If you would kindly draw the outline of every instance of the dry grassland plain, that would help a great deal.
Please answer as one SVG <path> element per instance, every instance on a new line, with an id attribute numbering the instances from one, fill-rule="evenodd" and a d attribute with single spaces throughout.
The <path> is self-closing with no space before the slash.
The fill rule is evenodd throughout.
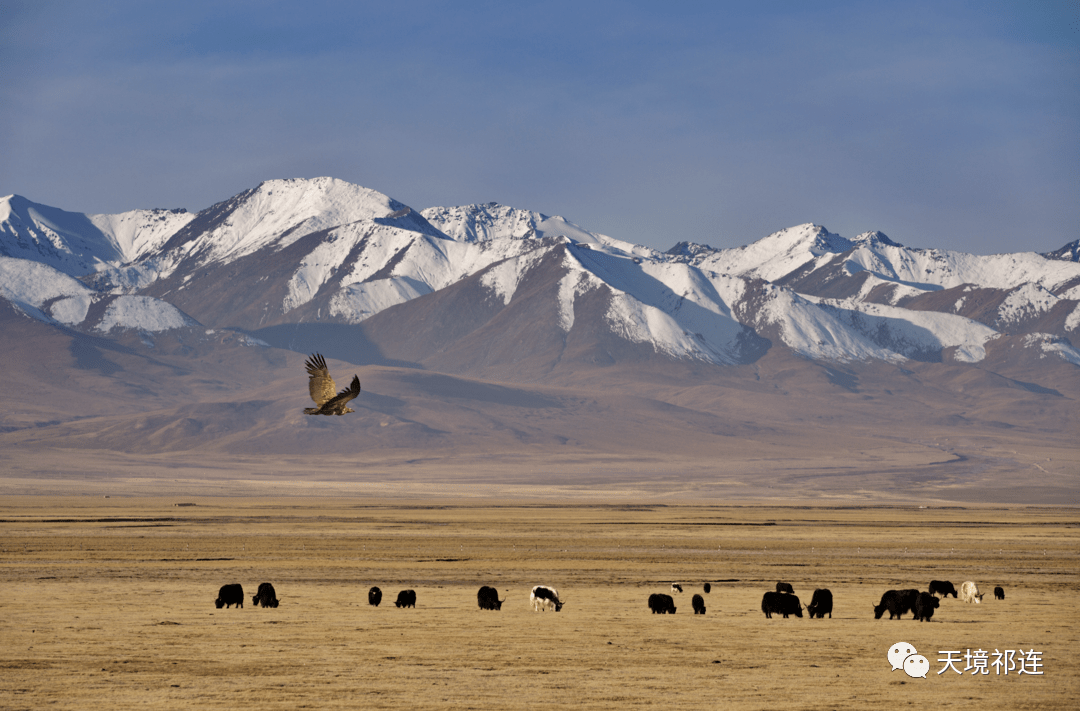
<path id="1" fill-rule="evenodd" d="M 410 708 L 729 708 L 733 709 L 1074 708 L 1080 693 L 1080 620 L 1077 591 L 1080 521 L 1074 508 L 977 507 L 621 506 L 336 499 L 22 497 L 0 496 L 0 707 L 5 709 Z M 874 618 L 872 607 L 888 588 L 926 588 L 930 580 L 976 581 L 986 596 L 979 606 L 946 598 L 930 623 Z M 975 651 L 1037 651 L 1041 675 L 939 671 L 944 650 Z M 805 604 L 818 586 L 832 589 L 836 605 L 831 619 L 765 617 L 759 609 L 763 592 L 788 581 Z M 908 642 L 931 662 L 926 679 L 892 670 L 886 652 L 896 642 Z M 533 613 L 528 598 L 534 584 L 557 586 L 567 603 L 561 613 Z M 650 615 L 646 599 L 681 582 L 676 615 Z M 247 597 L 243 609 L 215 609 L 216 590 L 225 583 L 242 583 Z M 478 610 L 475 593 L 482 584 L 496 587 L 506 600 L 500 612 Z M 282 604 L 276 609 L 254 608 L 250 598 L 263 581 L 273 582 Z M 392 603 L 399 589 L 416 590 L 416 609 L 396 609 Z M 382 606 L 368 606 L 365 593 L 374 584 L 385 592 Z M 702 593 L 708 613 L 692 615 L 690 596 Z M 1005 600 L 992 599 L 995 585 L 1005 587 Z"/>

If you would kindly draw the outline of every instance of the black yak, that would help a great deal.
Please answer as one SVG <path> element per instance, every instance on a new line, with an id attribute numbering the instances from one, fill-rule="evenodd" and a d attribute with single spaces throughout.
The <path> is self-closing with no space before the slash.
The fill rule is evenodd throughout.
<path id="1" fill-rule="evenodd" d="M 648 599 L 648 605 L 653 614 L 676 614 L 676 609 L 673 598 L 669 595 L 665 594 L 653 593 Z"/>
<path id="2" fill-rule="evenodd" d="M 763 597 L 761 608 L 767 618 L 771 619 L 773 613 L 782 614 L 785 619 L 792 614 L 800 618 L 803 616 L 801 603 L 798 597 L 793 594 L 774 592 L 766 592 Z"/>
<path id="3" fill-rule="evenodd" d="M 815 618 L 822 619 L 828 613 L 830 620 L 833 607 L 833 597 L 830 589 L 815 589 L 812 598 L 811 602 L 807 608 L 811 619 Z"/>
<path id="4" fill-rule="evenodd" d="M 482 586 L 477 593 L 477 600 L 479 608 L 483 610 L 501 610 L 501 604 L 506 600 L 499 600 L 497 591 L 494 587 L 486 586 Z"/>
<path id="5" fill-rule="evenodd" d="M 219 593 L 215 603 L 216 608 L 230 607 L 235 604 L 240 608 L 243 608 L 244 593 L 241 584 L 225 584 L 219 589 Z"/>
<path id="6" fill-rule="evenodd" d="M 955 599 L 957 596 L 957 591 L 951 582 L 947 581 L 932 580 L 929 584 L 928 592 L 942 599 L 951 594 Z"/>
<path id="7" fill-rule="evenodd" d="M 275 590 L 272 584 L 268 582 L 264 582 L 259 585 L 257 593 L 252 597 L 252 604 L 256 606 L 260 606 L 264 608 L 277 608 L 279 604 L 279 600 L 277 599 Z"/>
<path id="8" fill-rule="evenodd" d="M 692 598 L 692 605 L 695 615 L 700 614 L 705 615 L 706 609 L 703 597 L 699 594 L 695 594 Z"/>
<path id="9" fill-rule="evenodd" d="M 887 609 L 890 614 L 890 619 L 899 618 L 905 613 L 914 611 L 914 606 L 919 594 L 919 590 L 911 589 L 899 590 L 892 590 L 886 591 L 881 598 L 880 604 L 874 607 L 875 619 L 880 619 Z"/>
<path id="10" fill-rule="evenodd" d="M 929 621 L 940 604 L 940 600 L 935 596 L 927 592 L 920 592 L 916 600 L 914 608 L 915 619 L 923 621 Z"/>

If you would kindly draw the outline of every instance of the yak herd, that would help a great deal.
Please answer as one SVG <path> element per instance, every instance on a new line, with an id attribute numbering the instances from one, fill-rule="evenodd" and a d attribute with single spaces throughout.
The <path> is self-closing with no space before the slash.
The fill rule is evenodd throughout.
<path id="1" fill-rule="evenodd" d="M 928 591 L 923 592 L 916 589 L 890 590 L 884 593 L 878 605 L 874 606 L 874 619 L 880 619 L 887 610 L 889 614 L 889 619 L 900 619 L 903 614 L 911 611 L 914 615 L 914 619 L 922 621 L 930 621 L 941 600 L 950 596 L 963 602 L 980 604 L 985 594 L 979 592 L 977 584 L 970 580 L 961 584 L 959 591 L 948 581 L 931 580 L 928 586 Z M 1004 600 L 1004 589 L 997 585 L 994 589 L 995 599 Z"/>
<path id="2" fill-rule="evenodd" d="M 916 589 L 888 590 L 882 596 L 879 604 L 874 606 L 874 618 L 880 620 L 887 610 L 891 619 L 900 619 L 903 614 L 913 612 L 915 620 L 930 621 L 943 598 L 950 596 L 963 602 L 979 604 L 984 596 L 973 581 L 963 582 L 958 591 L 950 581 L 931 580 L 925 593 Z M 777 582 L 775 590 L 764 593 L 760 609 L 770 620 L 773 614 L 802 617 L 804 608 L 790 583 Z M 561 611 L 565 601 L 554 587 L 537 585 L 530 591 L 530 600 L 534 611 Z M 810 604 L 805 607 L 811 618 L 832 617 L 833 599 L 831 590 L 820 588 L 814 590 Z M 223 585 L 214 604 L 218 608 L 243 607 L 244 595 L 242 586 L 236 583 Z M 675 601 L 671 594 L 653 593 L 648 598 L 648 606 L 653 614 L 676 614 Z M 478 608 L 499 611 L 506 599 L 500 600 L 496 588 L 485 585 L 477 593 Z M 272 583 L 263 582 L 252 599 L 252 605 L 273 608 L 278 607 L 279 601 Z M 407 589 L 399 592 L 394 604 L 399 608 L 415 608 L 417 598 L 415 590 Z M 699 594 L 694 594 L 690 603 L 695 614 L 705 615 L 706 610 L 704 598 Z M 382 590 L 374 585 L 368 592 L 369 605 L 377 607 L 382 603 Z M 1004 589 L 998 586 L 993 589 L 995 599 L 1004 600 Z M 683 585 L 673 582 L 670 593 L 679 594 L 683 592 Z M 704 583 L 703 590 L 707 595 L 711 590 L 711 583 Z"/>
<path id="3" fill-rule="evenodd" d="M 226 584 L 221 587 L 215 602 L 216 609 L 229 608 L 235 605 L 239 608 L 243 608 L 244 594 L 241 584 Z M 271 583 L 265 582 L 259 585 L 257 592 L 252 599 L 252 605 L 273 608 L 277 608 L 279 604 L 274 587 Z"/>

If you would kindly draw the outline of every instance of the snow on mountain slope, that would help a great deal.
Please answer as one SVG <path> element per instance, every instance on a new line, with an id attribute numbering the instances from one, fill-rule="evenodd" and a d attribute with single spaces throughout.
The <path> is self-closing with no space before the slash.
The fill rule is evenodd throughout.
<path id="1" fill-rule="evenodd" d="M 946 289 L 966 284 L 976 284 L 985 288 L 1013 289 L 1025 283 L 1037 284 L 1048 290 L 1080 279 L 1080 264 L 1062 259 L 1050 259 L 1032 252 L 983 256 L 937 249 L 909 248 L 894 242 L 880 232 L 864 233 L 850 240 L 829 232 L 822 226 L 806 224 L 779 231 L 744 247 L 720 250 L 687 244 L 678 245 L 669 258 L 692 263 L 710 270 L 775 281 L 799 271 L 804 279 L 817 269 L 838 264 L 835 257 L 844 253 L 842 267 L 848 277 L 867 272 L 878 280 L 922 291 Z"/>
<path id="2" fill-rule="evenodd" d="M 379 192 L 336 179 L 324 178 L 270 180 L 198 213 L 195 218 L 174 233 L 156 254 L 121 268 L 100 275 L 98 286 L 118 291 L 144 289 L 154 282 L 180 271 L 190 273 L 207 264 L 226 264 L 264 249 L 279 251 L 308 235 L 364 220 L 401 221 L 412 229 L 434 234 L 439 234 L 406 206 Z"/>
<path id="3" fill-rule="evenodd" d="M 1005 324 L 1018 322 L 1022 320 L 1036 317 L 1051 310 L 1062 300 L 1042 286 L 1037 283 L 1027 282 L 1012 289 L 999 308 L 998 313 L 1000 321 Z"/>
<path id="4" fill-rule="evenodd" d="M 579 246 L 569 252 L 573 257 L 571 266 L 588 272 L 598 284 L 606 284 L 615 294 L 606 317 L 613 330 L 632 342 L 651 344 L 657 351 L 678 358 L 688 357 L 729 364 L 740 362 L 747 329 L 733 317 L 729 303 L 739 298 L 745 286 L 744 280 L 705 272 L 688 264 L 647 262 L 641 259 L 615 255 Z M 572 305 L 562 305 L 562 313 L 572 313 Z"/>
<path id="5" fill-rule="evenodd" d="M 420 212 L 431 224 L 456 241 L 465 242 L 474 242 L 509 239 L 524 239 L 536 237 L 538 225 L 548 218 L 538 213 L 514 208 L 494 203 L 457 207 L 434 207 L 425 209 Z"/>
<path id="6" fill-rule="evenodd" d="M 160 332 L 174 329 L 199 327 L 198 323 L 170 304 L 161 300 L 150 297 L 121 295 L 112 300 L 107 306 L 104 314 L 95 327 L 97 331 L 107 333 L 117 329 L 132 329 L 149 332 Z"/>
<path id="7" fill-rule="evenodd" d="M 215 261 L 243 256 L 270 245 L 278 249 L 285 247 L 308 234 L 337 227 L 360 220 L 387 217 L 407 207 L 381 193 L 336 179 L 323 177 L 309 180 L 296 179 L 267 181 L 229 201 L 228 208 L 218 223 L 184 246 L 187 253 L 201 253 L 204 261 Z"/>
<path id="8" fill-rule="evenodd" d="M 88 220 L 104 234 L 108 236 L 122 256 L 122 262 L 132 262 L 160 248 L 178 231 L 197 216 L 182 209 L 168 210 L 158 209 L 156 210 L 135 210 L 117 214 L 87 214 Z"/>
<path id="9" fill-rule="evenodd" d="M 914 311 L 893 306 L 865 303 L 855 300 L 838 301 L 820 300 L 819 305 L 853 330 L 876 344 L 904 357 L 919 360 L 937 360 L 944 348 L 957 347 L 954 358 L 962 362 L 979 362 L 985 358 L 985 343 L 999 335 L 994 329 L 962 316 L 926 311 Z"/>
<path id="10" fill-rule="evenodd" d="M 562 331 L 568 333 L 574 327 L 576 316 L 575 305 L 579 297 L 604 287 L 604 282 L 598 277 L 584 268 L 578 260 L 567 252 L 563 256 L 561 265 L 565 271 L 564 275 L 559 279 L 557 290 L 558 306 L 558 325 Z"/>
<path id="11" fill-rule="evenodd" d="M 578 318 L 587 313 L 587 327 L 608 329 L 626 342 L 650 345 L 658 354 L 722 363 L 741 363 L 772 341 L 811 359 L 938 360 L 947 349 L 955 361 L 978 362 L 999 332 L 1052 331 L 1056 338 L 1080 328 L 1080 264 L 1068 258 L 1074 251 L 981 256 L 902 246 L 878 231 L 846 239 L 812 223 L 781 230 L 742 248 L 719 250 L 683 242 L 665 254 L 586 230 L 563 218 L 495 204 L 429 208 L 419 213 L 381 193 L 329 177 L 307 180 L 270 180 L 194 215 L 181 211 L 134 211 L 117 215 L 85 215 L 37 205 L 15 195 L 0 201 L 0 252 L 81 277 L 92 290 L 25 264 L 0 270 L 0 294 L 35 316 L 89 329 L 88 312 L 102 328 L 174 328 L 194 323 L 187 314 L 213 327 L 261 328 L 304 322 L 357 324 L 395 305 L 430 295 L 481 274 L 454 298 L 458 307 L 484 293 L 477 312 L 494 313 L 521 298 L 557 299 L 545 309 L 513 309 L 507 313 L 545 314 L 551 339 L 574 329 Z M 32 269 L 47 287 L 28 287 Z M 164 300 L 134 301 L 118 298 L 120 294 Z M 1067 359 L 1066 348 L 1042 350 Z"/>
<path id="12" fill-rule="evenodd" d="M 149 332 L 157 332 L 180 328 L 198 327 L 198 323 L 167 302 L 145 296 L 127 296 L 113 297 L 100 294 L 68 275 L 46 264 L 28 260 L 0 257 L 0 298 L 7 300 L 23 313 L 40 321 L 106 332 L 131 329 Z M 92 305 L 102 301 L 106 302 L 103 314 L 92 323 L 87 321 Z"/>
<path id="13" fill-rule="evenodd" d="M 47 322 L 55 321 L 70 325 L 81 323 L 84 319 L 97 293 L 72 277 L 45 263 L 23 259 L 0 257 L 0 297 L 14 304 L 19 310 L 36 319 Z"/>
<path id="14" fill-rule="evenodd" d="M 546 256 L 547 250 L 541 248 L 532 250 L 520 255 L 504 259 L 496 263 L 489 269 L 485 271 L 481 279 L 481 284 L 491 290 L 504 305 L 510 304 L 522 280 L 535 265 Z M 560 313 L 564 313 L 566 308 L 560 303 Z M 572 302 L 569 307 L 572 315 Z"/>
<path id="15" fill-rule="evenodd" d="M 341 270 L 340 288 L 330 301 L 330 314 L 349 323 L 358 323 L 371 315 L 396 304 L 446 287 L 491 265 L 541 248 L 546 241 L 501 240 L 494 242 L 458 242 L 429 235 L 361 221 L 335 230 L 303 260 L 299 269 L 290 280 L 290 290 L 284 306 L 287 311 L 310 299 Z M 491 282 L 492 288 L 504 291 L 515 287 L 512 279 Z"/>
<path id="16" fill-rule="evenodd" d="M 1059 260 L 1075 262 L 1080 262 L 1080 239 L 1070 242 L 1059 249 L 1042 255 L 1048 259 L 1053 260 Z"/>
<path id="17" fill-rule="evenodd" d="M 452 239 L 463 242 L 475 242 L 566 237 L 573 243 L 593 245 L 601 249 L 641 257 L 656 257 L 660 254 L 651 249 L 612 238 L 608 236 L 588 231 L 560 216 L 547 216 L 540 213 L 506 206 L 495 203 L 458 207 L 434 207 L 425 209 L 420 212 L 430 223 Z"/>
<path id="18" fill-rule="evenodd" d="M 1025 347 L 1038 349 L 1044 358 L 1050 355 L 1056 356 L 1074 365 L 1080 366 L 1080 351 L 1063 338 L 1044 333 L 1033 333 L 1024 338 Z"/>
<path id="19" fill-rule="evenodd" d="M 1064 326 L 1067 331 L 1080 331 L 1080 303 L 1078 303 L 1072 310 L 1066 319 Z"/>
<path id="20" fill-rule="evenodd" d="M 38 261 L 71 275 L 80 275 L 94 272 L 101 264 L 121 261 L 122 255 L 103 233 L 82 213 L 72 213 L 31 202 L 16 194 L 0 199 L 0 252 L 5 256 Z"/>
<path id="21" fill-rule="evenodd" d="M 880 360 L 898 363 L 906 358 L 902 355 L 876 343 L 850 324 L 849 320 L 835 310 L 823 307 L 810 298 L 798 294 L 790 289 L 763 282 L 756 282 L 736 309 L 742 322 L 754 327 L 765 337 L 778 340 L 795 352 L 807 358 L 846 362 L 857 360 Z"/>
<path id="22" fill-rule="evenodd" d="M 1033 252 L 982 256 L 936 249 L 911 249 L 896 245 L 859 245 L 845 261 L 853 273 L 860 268 L 871 272 L 884 279 L 923 287 L 929 289 L 947 289 L 966 284 L 976 284 L 985 288 L 1013 289 L 1023 284 L 1036 284 L 1048 289 L 1080 276 L 1080 264 L 1057 260 L 1049 260 Z"/>
<path id="23" fill-rule="evenodd" d="M 804 224 L 776 232 L 751 244 L 739 248 L 707 251 L 692 259 L 691 263 L 714 272 L 727 273 L 772 281 L 776 280 L 815 260 L 826 261 L 836 254 L 852 249 L 852 242 L 818 225 Z"/>
<path id="24" fill-rule="evenodd" d="M 96 272 L 108 266 L 122 265 L 158 248 L 174 233 L 195 216 L 183 211 L 155 210 L 136 210 L 116 215 L 90 215 L 66 211 L 32 202 L 18 195 L 12 195 L 0 199 L 0 254 L 11 257 L 29 259 L 47 264 L 71 276 L 81 276 Z"/>
<path id="25" fill-rule="evenodd" d="M 357 323 L 391 306 L 443 288 L 507 259 L 506 263 L 485 275 L 483 283 L 507 304 L 524 274 L 546 249 L 565 244 L 586 244 L 594 254 L 656 254 L 650 250 L 585 231 L 561 218 L 551 218 L 541 214 L 493 204 L 457 208 L 431 208 L 420 213 L 437 233 L 428 234 L 360 221 L 336 229 L 301 261 L 300 267 L 290 280 L 289 292 L 284 305 L 286 311 L 310 300 L 332 279 L 339 279 L 341 286 L 330 302 L 329 314 L 348 323 Z M 564 319 L 572 323 L 572 306 L 563 305 Z"/>

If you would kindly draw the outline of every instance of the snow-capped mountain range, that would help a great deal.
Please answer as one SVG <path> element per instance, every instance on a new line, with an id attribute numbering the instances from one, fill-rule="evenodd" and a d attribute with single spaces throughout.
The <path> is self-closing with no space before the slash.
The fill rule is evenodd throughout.
<path id="1" fill-rule="evenodd" d="M 571 358 L 618 360 L 628 354 L 725 365 L 751 362 L 772 348 L 785 348 L 810 360 L 855 361 L 981 363 L 996 349 L 1080 364 L 1080 265 L 1077 241 L 1050 254 L 1022 253 L 983 256 L 904 246 L 875 231 L 847 239 L 811 223 L 788 228 L 735 250 L 681 242 L 664 253 L 588 231 L 562 218 L 495 204 L 414 209 L 372 190 L 330 178 L 268 181 L 198 213 L 175 210 L 140 210 L 114 215 L 71 213 L 14 195 L 0 199 L 0 298 L 25 316 L 58 326 L 99 334 L 231 328 L 266 337 L 285 326 L 354 328 L 390 355 L 465 371 L 476 364 L 555 363 Z"/>

